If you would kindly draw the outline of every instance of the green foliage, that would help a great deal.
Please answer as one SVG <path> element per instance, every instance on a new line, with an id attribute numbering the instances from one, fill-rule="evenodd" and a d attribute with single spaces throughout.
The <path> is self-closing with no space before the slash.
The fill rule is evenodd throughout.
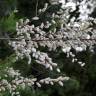
<path id="1" fill-rule="evenodd" d="M 8 31 L 13 32 L 15 32 L 16 24 L 17 18 L 15 18 L 15 15 L 13 11 L 10 15 L 10 16 L 7 17 L 2 19 L 1 22 L 2 25 L 1 25 L 4 30 L 8 32 Z"/>
<path id="2" fill-rule="evenodd" d="M 16 61 L 16 59 L 15 54 L 10 55 L 9 57 L 5 57 L 7 58 L 3 60 L 0 59 L 0 77 L 2 75 L 5 68 L 7 67 L 11 67 Z"/>
<path id="3" fill-rule="evenodd" d="M 10 96 L 12 95 L 8 92 L 10 91 L 7 91 L 3 93 L 0 93 L 0 96 Z"/>

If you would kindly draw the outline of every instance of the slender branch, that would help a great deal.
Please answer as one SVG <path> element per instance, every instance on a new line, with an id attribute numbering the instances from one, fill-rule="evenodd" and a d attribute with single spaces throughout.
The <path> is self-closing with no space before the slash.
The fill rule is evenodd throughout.
<path id="1" fill-rule="evenodd" d="M 31 41 L 38 41 L 36 42 L 41 41 L 56 41 L 61 40 L 65 41 L 70 40 L 78 40 L 78 39 L 70 38 L 68 39 L 67 37 L 66 39 L 60 38 L 48 39 L 50 38 L 46 39 L 31 39 Z M 23 39 L 15 38 L 0 38 L 0 40 L 10 40 L 17 41 L 21 41 Z M 95 38 L 89 39 L 85 39 L 81 38 L 80 40 L 80 37 L 79 40 L 84 41 L 91 41 L 96 40 Z M 25 39 L 26 41 L 30 41 L 30 39 Z"/>
<path id="2" fill-rule="evenodd" d="M 38 7 L 38 0 L 37 0 L 36 7 L 36 15 L 37 17 Z"/>

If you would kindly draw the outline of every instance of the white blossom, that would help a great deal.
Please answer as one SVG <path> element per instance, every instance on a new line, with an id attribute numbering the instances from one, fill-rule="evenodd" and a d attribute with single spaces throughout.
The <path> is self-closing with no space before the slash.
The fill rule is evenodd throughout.
<path id="1" fill-rule="evenodd" d="M 63 86 L 63 82 L 61 81 L 58 82 L 60 86 Z"/>
<path id="2" fill-rule="evenodd" d="M 77 47 L 75 48 L 77 52 L 82 52 L 83 50 L 83 48 L 81 47 Z"/>
<path id="3" fill-rule="evenodd" d="M 35 20 L 39 20 L 39 17 L 34 17 L 31 19 Z"/>

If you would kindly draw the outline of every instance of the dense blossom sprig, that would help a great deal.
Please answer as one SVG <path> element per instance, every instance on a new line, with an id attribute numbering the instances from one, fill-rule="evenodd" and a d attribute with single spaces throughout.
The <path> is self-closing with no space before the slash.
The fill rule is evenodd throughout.
<path id="1" fill-rule="evenodd" d="M 67 7 L 66 8 L 70 7 L 70 12 L 72 12 L 76 11 L 76 10 L 78 6 L 78 11 L 77 14 L 79 11 L 79 15 L 77 19 L 83 21 L 84 20 L 88 20 L 89 15 L 94 11 L 96 3 L 94 0 L 68 0 L 66 3 L 66 0 L 59 0 L 60 3 L 62 3 L 62 8 L 63 8 Z M 70 21 L 75 21 L 75 17 L 74 17 L 70 19 L 72 20 Z M 70 16 L 70 15 L 69 14 L 69 16 Z"/>
<path id="2" fill-rule="evenodd" d="M 7 68 L 5 69 L 6 75 L 5 76 L 0 78 L 0 92 L 3 92 L 9 90 L 9 91 L 12 96 L 17 95 L 15 96 L 20 96 L 19 92 L 17 91 L 19 87 L 20 88 L 25 89 L 27 87 L 31 87 L 35 85 L 38 87 L 39 87 L 43 86 L 40 84 L 46 84 L 55 85 L 53 84 L 57 83 L 61 86 L 63 86 L 63 82 L 69 80 L 69 77 L 65 76 L 66 77 L 62 76 L 61 76 L 55 79 L 50 78 L 40 79 L 42 80 L 37 80 L 37 78 L 33 78 L 29 77 L 31 78 L 23 77 L 18 70 L 14 70 L 13 68 Z M 10 78 L 12 79 L 9 79 Z"/>
<path id="3" fill-rule="evenodd" d="M 54 51 L 59 47 L 61 48 L 63 52 L 67 54 L 67 58 L 68 57 L 70 56 L 74 58 L 73 59 L 72 61 L 77 61 L 77 60 L 74 53 L 71 52 L 71 48 L 72 49 L 76 50 L 76 52 L 80 52 L 85 51 L 88 46 L 90 47 L 90 50 L 92 50 L 94 44 L 96 44 L 96 42 L 94 39 L 96 38 L 96 34 L 95 29 L 92 28 L 92 22 L 96 23 L 95 22 L 95 19 L 89 17 L 88 20 L 81 21 L 77 22 L 70 22 L 70 27 L 68 23 L 67 25 L 68 18 L 65 18 L 69 15 L 70 15 L 67 7 L 65 6 L 62 10 L 62 7 L 57 13 L 53 13 L 51 16 L 52 18 L 50 21 L 42 22 L 41 23 L 39 26 L 34 25 L 34 24 L 29 25 L 27 24 L 31 21 L 28 19 L 24 21 L 22 18 L 19 23 L 18 21 L 16 25 L 17 35 L 17 39 L 21 39 L 21 41 L 10 41 L 11 46 L 13 47 L 16 52 L 17 56 L 17 58 L 21 58 L 27 57 L 28 59 L 28 64 L 32 63 L 31 62 L 31 57 L 33 57 L 38 64 L 42 64 L 43 65 L 51 70 L 53 70 L 53 67 L 56 67 L 57 69 L 57 64 L 55 63 L 53 63 L 52 59 L 49 57 L 47 53 L 43 52 L 42 53 L 39 49 L 40 45 L 42 47 L 47 47 L 49 51 Z M 37 21 L 41 18 L 37 17 L 35 17 L 32 19 Z M 81 66 L 86 64 L 83 63 L 77 62 L 81 64 Z M 53 29 L 51 28 L 54 24 L 55 27 Z M 47 6 L 43 9 L 47 9 L 48 5 L 45 5 Z M 42 11 L 41 9 L 41 12 L 45 12 L 47 10 Z M 46 32 L 45 29 L 46 29 L 50 30 Z M 60 24 L 59 25 L 56 23 L 60 22 Z M 69 40 L 66 40 L 67 39 Z M 94 40 L 91 40 L 92 39 Z"/>

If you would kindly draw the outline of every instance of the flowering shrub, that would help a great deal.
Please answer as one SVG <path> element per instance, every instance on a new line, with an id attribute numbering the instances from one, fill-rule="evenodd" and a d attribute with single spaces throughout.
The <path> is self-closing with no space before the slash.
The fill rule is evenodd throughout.
<path id="1" fill-rule="evenodd" d="M 84 0 L 80 2 L 74 2 L 71 0 L 67 1 L 69 2 L 65 2 L 62 0 L 60 0 L 58 5 L 57 1 L 52 2 L 51 1 L 52 5 L 49 5 L 46 3 L 43 9 L 39 9 L 38 13 L 39 14 L 31 19 L 33 20 L 25 19 L 27 20 L 20 19 L 20 21 L 16 22 L 16 29 L 17 33 L 16 34 L 15 39 L 11 40 L 10 38 L 9 45 L 12 46 L 12 47 L 16 54 L 16 60 L 24 59 L 27 58 L 28 62 L 28 64 L 30 64 L 34 61 L 38 64 L 40 64 L 44 66 L 47 69 L 51 71 L 52 71 L 56 70 L 59 74 L 61 71 L 57 63 L 48 55 L 52 52 L 58 52 L 58 54 L 62 53 L 66 54 L 67 59 L 68 58 L 71 57 L 72 59 L 72 63 L 76 63 L 80 65 L 82 68 L 85 64 L 85 62 L 79 61 L 76 56 L 75 53 L 86 51 L 86 50 L 88 47 L 91 52 L 94 52 L 94 46 L 96 43 L 96 31 L 94 27 L 93 29 L 93 25 L 96 24 L 96 19 L 89 16 L 92 12 L 93 12 L 95 3 L 90 0 L 89 1 L 85 0 Z M 63 81 L 69 80 L 70 78 L 66 76 L 61 76 L 61 75 L 55 79 L 51 79 L 51 77 L 40 79 L 39 82 L 37 78 L 26 78 L 20 75 L 20 73 L 11 68 L 8 68 L 4 71 L 7 72 L 6 78 L 7 77 L 11 77 L 11 81 L 6 80 L 8 79 L 3 79 L 1 76 L 0 87 L 0 91 L 4 91 L 9 90 L 12 95 L 13 96 L 17 94 L 17 92 L 14 92 L 18 87 L 25 88 L 25 86 L 32 86 L 35 84 L 39 87 L 43 86 L 40 84 L 49 84 L 54 85 L 54 83 L 58 83 L 61 86 L 63 86 Z M 46 14 L 45 14 L 51 7 L 52 6 L 57 6 L 57 10 L 53 12 L 48 11 L 50 12 Z M 80 14 L 76 17 L 72 16 L 73 11 L 74 12 L 77 14 Z M 42 20 L 42 17 L 45 16 L 46 20 Z M 40 22 L 39 24 L 33 23 L 35 22 Z M 78 11 L 77 9 L 78 6 Z"/>

